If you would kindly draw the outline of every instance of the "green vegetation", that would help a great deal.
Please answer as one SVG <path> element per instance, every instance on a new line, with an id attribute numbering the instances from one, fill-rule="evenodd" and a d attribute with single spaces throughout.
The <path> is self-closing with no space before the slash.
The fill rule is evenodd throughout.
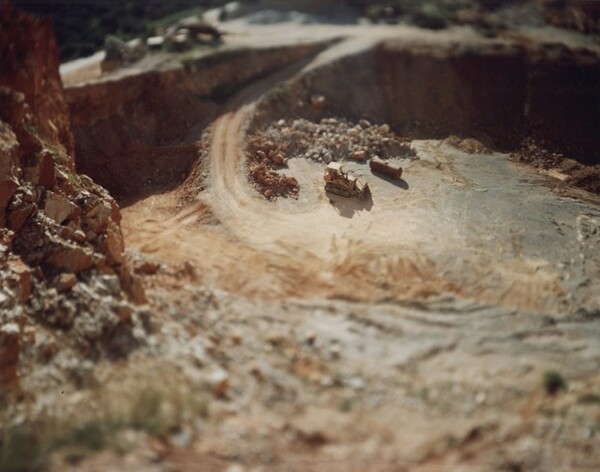
<path id="1" fill-rule="evenodd" d="M 61 54 L 61 60 L 65 61 L 93 54 L 102 48 L 106 35 L 114 35 L 124 40 L 154 35 L 157 28 L 187 16 L 197 14 L 210 7 L 222 3 L 216 0 L 140 0 L 114 1 L 81 0 L 77 2 L 67 2 L 63 0 L 12 0 L 16 5 L 40 16 L 49 17 L 53 20 Z"/>
<path id="2" fill-rule="evenodd" d="M 551 395 L 555 395 L 561 391 L 566 391 L 568 386 L 566 381 L 561 373 L 552 370 L 544 373 L 543 382 L 544 388 L 547 393 Z"/>
<path id="3" fill-rule="evenodd" d="M 62 0 L 12 0 L 17 6 L 43 17 L 49 17 L 53 20 L 61 52 L 61 60 L 65 61 L 92 54 L 102 48 L 106 35 L 114 35 L 124 40 L 155 35 L 157 30 L 186 17 L 201 14 L 205 9 L 223 5 L 227 0 L 125 0 L 121 1 L 81 0 L 74 2 Z M 495 8 L 512 0 L 345 0 L 346 3 L 371 20 L 395 23 L 402 19 L 427 28 L 439 29 L 447 26 L 457 8 L 477 2 L 486 8 Z M 257 0 L 241 0 L 250 3 Z"/>
<path id="4" fill-rule="evenodd" d="M 345 413 L 351 412 L 354 406 L 354 403 L 351 398 L 346 397 L 339 400 L 337 406 L 338 411 Z"/>
<path id="5" fill-rule="evenodd" d="M 0 470 L 7 472 L 25 472 L 42 470 L 47 465 L 50 448 L 43 440 L 45 431 L 37 426 L 29 425 L 17 425 L 12 427 L 5 429 L 0 433 Z"/>
<path id="6" fill-rule="evenodd" d="M 196 418 L 208 418 L 208 395 L 203 392 L 188 391 L 184 393 L 170 389 L 153 387 L 144 383 L 125 395 L 99 394 L 99 403 L 92 413 L 69 418 L 46 416 L 27 424 L 11 425 L 5 419 L 8 415 L 0 415 L 4 426 L 0 426 L 0 472 L 31 472 L 43 470 L 48 465 L 50 456 L 53 452 L 62 452 L 68 460 L 77 461 L 94 452 L 109 448 L 120 454 L 126 452 L 128 446 L 122 440 L 124 431 L 131 430 L 145 433 L 151 436 L 164 437 L 178 430 L 182 424 Z"/>

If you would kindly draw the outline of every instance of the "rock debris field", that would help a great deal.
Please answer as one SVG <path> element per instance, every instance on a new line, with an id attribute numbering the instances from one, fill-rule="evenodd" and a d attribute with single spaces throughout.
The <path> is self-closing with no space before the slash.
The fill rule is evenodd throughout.
<path id="1" fill-rule="evenodd" d="M 401 24 L 258 24 L 241 19 L 221 23 L 225 42 L 179 53 L 155 52 L 133 63 L 95 77 L 97 64 L 70 67 L 59 77 L 57 48 L 50 24 L 3 5 L 0 82 L 0 409 L 0 470 L 14 471 L 413 471 L 593 471 L 600 467 L 600 215 L 597 108 L 600 47 L 585 34 L 545 27 L 494 30 L 495 37 L 465 24 L 437 31 Z M 325 193 L 323 174 L 330 162 L 337 162 L 371 189 L 363 199 Z M 378 158 L 404 170 L 400 179 L 372 173 L 368 161 Z"/>

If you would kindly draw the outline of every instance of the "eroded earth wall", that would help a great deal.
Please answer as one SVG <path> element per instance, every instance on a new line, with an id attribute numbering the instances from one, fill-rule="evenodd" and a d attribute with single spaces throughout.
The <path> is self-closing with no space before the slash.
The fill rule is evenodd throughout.
<path id="1" fill-rule="evenodd" d="M 167 188 L 182 182 L 197 158 L 196 142 L 202 130 L 215 115 L 224 99 L 245 84 L 293 62 L 300 60 L 319 49 L 316 44 L 288 48 L 276 47 L 254 50 L 235 50 L 215 55 L 206 55 L 183 63 L 175 62 L 159 70 L 146 71 L 121 78 L 115 77 L 68 88 L 66 94 L 70 109 L 77 146 L 76 152 L 78 168 L 111 191 L 115 196 L 128 197 L 138 195 L 148 188 Z"/>
<path id="2" fill-rule="evenodd" d="M 600 163 L 600 156 L 597 151 L 600 147 L 600 59 L 597 54 L 587 50 L 573 51 L 560 46 L 547 45 L 530 48 L 497 44 L 476 47 L 444 45 L 407 46 L 399 42 L 391 41 L 380 46 L 380 73 L 388 103 L 388 120 L 394 129 L 419 137 L 444 137 L 450 134 L 467 134 L 482 139 L 497 148 L 512 149 L 530 135 L 551 151 L 562 153 L 586 164 Z"/>

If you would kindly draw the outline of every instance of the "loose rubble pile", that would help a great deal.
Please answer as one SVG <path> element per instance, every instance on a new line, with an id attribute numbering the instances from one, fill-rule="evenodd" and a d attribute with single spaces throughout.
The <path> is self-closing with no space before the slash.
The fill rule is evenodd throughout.
<path id="1" fill-rule="evenodd" d="M 491 152 L 484 144 L 477 140 L 472 138 L 468 138 L 462 139 L 459 137 L 454 135 L 450 135 L 444 142 L 449 145 L 469 154 L 486 154 Z"/>
<path id="2" fill-rule="evenodd" d="M 362 120 L 357 124 L 353 124 L 343 119 L 333 118 L 323 118 L 320 123 L 313 123 L 303 119 L 289 121 L 281 120 L 264 131 L 263 135 L 267 138 L 281 143 L 282 149 L 288 158 L 301 157 L 324 163 L 342 160 L 350 160 L 365 161 L 373 157 L 388 158 L 416 158 L 416 152 L 410 146 L 408 139 L 398 137 L 392 132 L 387 124 L 375 125 L 366 120 Z"/>
<path id="3" fill-rule="evenodd" d="M 21 349 L 33 345 L 41 360 L 48 361 L 58 348 L 39 345 L 36 334 L 51 333 L 55 330 L 72 332 L 67 344 L 96 356 L 104 345 L 111 354 L 123 354 L 136 343 L 121 342 L 132 338 L 138 310 L 135 305 L 146 302 L 141 278 L 134 273 L 124 254 L 124 243 L 119 222 L 121 218 L 119 207 L 106 191 L 86 176 L 76 173 L 73 155 L 73 143 L 67 107 L 58 73 L 58 51 L 50 23 L 38 20 L 3 3 L 0 9 L 0 55 L 3 61 L 0 76 L 0 377 L 1 383 L 18 389 L 17 373 Z M 2 388 L 0 396 L 6 396 L 11 390 Z"/>
<path id="4" fill-rule="evenodd" d="M 417 159 L 416 152 L 410 145 L 408 139 L 399 137 L 392 132 L 387 124 L 375 125 L 366 120 L 361 120 L 357 125 L 340 118 L 324 118 L 317 124 L 304 119 L 286 120 L 282 119 L 256 134 L 248 143 L 246 150 L 249 161 L 249 173 L 257 188 L 267 198 L 297 194 L 298 188 L 297 181 L 274 171 L 287 164 L 287 159 L 300 157 L 327 164 L 333 161 L 350 160 L 365 162 L 372 158 L 400 158 Z"/>
<path id="5" fill-rule="evenodd" d="M 260 135 L 252 138 L 247 142 L 246 152 L 249 158 L 248 170 L 251 178 L 259 192 L 268 199 L 272 199 L 280 196 L 284 197 L 297 195 L 298 191 L 298 183 L 296 179 L 276 172 L 275 170 L 287 165 L 287 159 L 282 152 L 282 148 L 271 140 Z"/>
<path id="6" fill-rule="evenodd" d="M 593 193 L 600 194 L 600 165 L 587 166 L 570 159 L 559 153 L 550 152 L 538 144 L 535 140 L 528 138 L 522 142 L 521 148 L 510 154 L 510 157 L 518 162 L 524 163 L 543 170 L 556 170 L 562 174 L 564 183 L 568 185 L 586 190 Z"/>

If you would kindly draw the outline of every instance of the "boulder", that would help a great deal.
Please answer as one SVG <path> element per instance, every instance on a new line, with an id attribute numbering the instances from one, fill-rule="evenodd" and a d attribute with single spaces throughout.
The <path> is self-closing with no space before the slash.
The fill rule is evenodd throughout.
<path id="1" fill-rule="evenodd" d="M 75 274 L 71 273 L 63 273 L 56 278 L 55 287 L 58 293 L 61 293 L 69 291 L 74 287 L 77 281 Z"/>
<path id="2" fill-rule="evenodd" d="M 15 289 L 22 304 L 27 303 L 31 294 L 32 286 L 32 282 L 31 269 L 20 259 L 12 259 L 8 261 L 9 268 L 12 273 L 12 281 L 15 285 L 13 288 Z"/>
<path id="3" fill-rule="evenodd" d="M 23 227 L 29 217 L 37 210 L 37 206 L 34 204 L 24 204 L 10 213 L 8 220 L 8 225 L 11 230 L 17 232 Z"/>
<path id="4" fill-rule="evenodd" d="M 124 246 L 124 241 L 120 229 L 114 222 L 110 221 L 106 230 L 103 245 L 104 252 L 106 253 L 111 263 L 119 265 L 125 263 Z"/>
<path id="5" fill-rule="evenodd" d="M 47 258 L 46 262 L 50 265 L 58 269 L 74 273 L 78 273 L 93 267 L 94 263 L 91 251 L 75 245 L 65 244 L 62 248 Z"/>
<path id="6" fill-rule="evenodd" d="M 0 327 L 0 384 L 3 388 L 0 388 L 0 398 L 18 389 L 19 384 L 18 379 L 18 366 L 20 351 L 19 326 L 15 323 L 8 323 Z"/>
<path id="7" fill-rule="evenodd" d="M 49 192 L 48 191 L 44 208 L 46 215 L 54 220 L 59 224 L 62 224 L 73 213 L 75 204 L 74 206 L 68 198 L 53 192 Z"/>

